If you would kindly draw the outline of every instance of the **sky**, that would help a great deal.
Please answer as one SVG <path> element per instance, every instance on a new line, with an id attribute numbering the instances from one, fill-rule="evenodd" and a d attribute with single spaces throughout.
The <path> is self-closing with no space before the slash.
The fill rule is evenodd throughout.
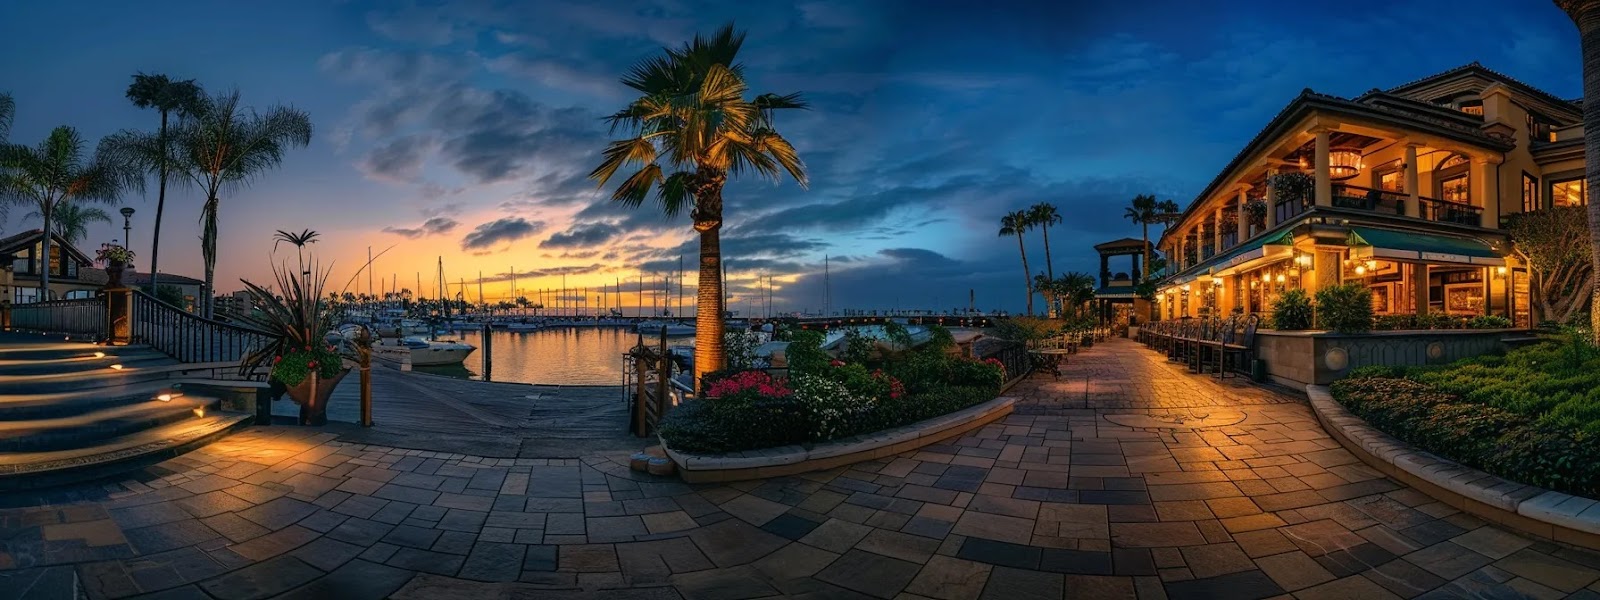
<path id="1" fill-rule="evenodd" d="M 601 119 L 631 100 L 619 78 L 632 64 L 731 20 L 749 35 L 740 54 L 753 92 L 802 93 L 812 108 L 780 115 L 778 126 L 806 162 L 811 185 L 744 177 L 728 184 L 722 245 L 735 310 L 762 313 L 769 279 L 774 311 L 816 311 L 828 296 L 836 309 L 954 308 L 1021 310 L 1025 299 L 1016 240 L 996 236 L 1001 214 L 1040 202 L 1055 203 L 1065 222 L 1049 230 L 1053 271 L 1098 273 L 1096 243 L 1140 234 L 1122 213 L 1131 197 L 1145 192 L 1187 204 L 1267 121 L 1304 88 L 1349 97 L 1476 61 L 1564 98 L 1581 95 L 1579 48 L 1574 25 L 1550 1 L 1524 0 L 1387 3 L 1383 10 L 1350 10 L 1348 3 L 1140 1 L 1088 2 L 780 0 L 746 1 L 283 1 L 273 2 L 12 2 L 0 14 L 0 89 L 15 96 L 17 115 L 10 142 L 35 144 L 57 125 L 72 125 L 91 141 L 125 128 L 154 130 L 159 116 L 130 105 L 123 92 L 136 71 L 196 80 L 209 91 L 239 90 L 250 106 L 293 105 L 313 118 L 313 142 L 221 200 L 217 289 L 240 289 L 239 280 L 269 281 L 273 264 L 295 257 L 271 242 L 274 230 L 321 232 L 313 251 L 334 270 L 329 289 L 366 292 L 367 276 L 352 277 L 372 248 L 375 275 L 433 298 L 437 263 L 476 300 L 480 272 L 490 301 L 564 287 L 599 292 L 621 282 L 630 315 L 642 273 L 647 291 L 675 281 L 681 255 L 691 305 L 697 240 L 686 219 L 618 206 L 587 177 L 611 137 Z M 162 271 L 200 278 L 199 191 L 170 190 L 162 238 Z M 133 206 L 132 250 L 148 258 L 155 205 L 154 185 L 111 206 Z M 121 217 L 92 227 L 87 247 L 123 237 Z M 1035 273 L 1046 269 L 1044 242 L 1035 231 L 1025 247 Z M 39 226 L 14 209 L 0 233 Z"/>

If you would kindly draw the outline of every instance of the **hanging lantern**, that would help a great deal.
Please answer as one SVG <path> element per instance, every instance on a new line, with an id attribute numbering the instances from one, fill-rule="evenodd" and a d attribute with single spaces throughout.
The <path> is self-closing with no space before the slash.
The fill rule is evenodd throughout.
<path id="1" fill-rule="evenodd" d="M 1329 176 L 1332 180 L 1341 181 L 1356 177 L 1362 168 L 1362 157 L 1359 151 L 1343 149 L 1329 151 Z"/>

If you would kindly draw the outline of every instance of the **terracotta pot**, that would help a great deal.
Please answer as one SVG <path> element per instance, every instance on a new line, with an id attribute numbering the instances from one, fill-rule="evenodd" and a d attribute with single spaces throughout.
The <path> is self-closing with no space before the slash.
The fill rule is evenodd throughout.
<path id="1" fill-rule="evenodd" d="M 324 426 L 327 421 L 326 414 L 327 404 L 335 388 L 351 369 L 345 368 L 332 378 L 320 378 L 313 374 L 295 386 L 286 386 L 286 393 L 300 408 L 300 425 Z"/>
<path id="2" fill-rule="evenodd" d="M 125 262 L 117 261 L 109 261 L 106 267 L 105 271 L 107 275 L 107 288 L 123 288 L 122 278 L 126 267 Z"/>

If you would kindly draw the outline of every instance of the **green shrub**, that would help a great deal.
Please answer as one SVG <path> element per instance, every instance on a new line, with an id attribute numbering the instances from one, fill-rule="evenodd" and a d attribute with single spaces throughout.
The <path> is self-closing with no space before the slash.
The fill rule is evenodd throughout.
<path id="1" fill-rule="evenodd" d="M 1058 329 L 1052 321 L 1042 318 L 1020 316 L 997 320 L 994 327 L 996 337 L 1007 340 L 1027 343 L 1047 338 L 1055 334 Z"/>
<path id="2" fill-rule="evenodd" d="M 303 382 L 315 370 L 320 378 L 327 379 L 338 375 L 342 368 L 342 358 L 329 347 L 317 347 L 306 350 L 297 350 L 275 358 L 270 370 L 271 378 L 287 386 L 296 386 Z"/>
<path id="3" fill-rule="evenodd" d="M 848 363 L 865 364 L 872 359 L 876 349 L 876 342 L 874 338 L 869 337 L 858 328 L 850 328 L 845 331 L 843 339 L 842 350 L 839 355 L 840 359 Z"/>
<path id="4" fill-rule="evenodd" d="M 821 345 L 824 340 L 824 333 L 813 330 L 805 330 L 792 333 L 790 342 L 785 350 L 785 355 L 790 373 L 819 373 L 828 366 L 830 359 L 826 352 L 821 349 Z"/>
<path id="5" fill-rule="evenodd" d="M 807 440 L 810 425 L 807 413 L 803 405 L 796 399 L 760 399 L 752 401 L 731 401 L 709 400 L 692 401 L 674 408 L 660 424 L 659 431 L 673 449 L 699 453 L 719 453 L 796 444 Z"/>
<path id="6" fill-rule="evenodd" d="M 1300 330 L 1307 329 L 1311 326 L 1313 313 L 1309 296 L 1301 289 L 1291 289 L 1282 292 L 1272 306 L 1273 316 L 1273 328 L 1279 330 Z"/>
<path id="7" fill-rule="evenodd" d="M 1508 318 L 1498 315 L 1484 315 L 1471 318 L 1468 323 L 1468 328 L 1475 329 L 1502 329 L 1512 327 L 1512 323 Z"/>
<path id="8" fill-rule="evenodd" d="M 883 327 L 886 341 L 890 342 L 892 348 L 896 351 L 903 351 L 911 348 L 913 344 L 913 338 L 908 328 L 898 322 L 890 320 L 884 322 Z"/>
<path id="9" fill-rule="evenodd" d="M 1372 296 L 1369 288 L 1357 283 L 1347 283 L 1321 289 L 1316 293 L 1317 316 L 1323 329 L 1327 329 L 1342 333 L 1365 333 L 1372 329 L 1373 319 Z"/>
<path id="10" fill-rule="evenodd" d="M 1374 318 L 1372 329 L 1379 331 L 1403 330 L 1418 329 L 1416 316 L 1411 314 L 1392 314 L 1390 315 L 1379 315 Z"/>
<path id="11" fill-rule="evenodd" d="M 1000 387 L 1004 384 L 1005 378 L 1004 370 L 999 361 L 994 359 L 980 360 L 964 358 L 950 360 L 948 368 L 949 376 L 947 381 L 950 385 L 988 389 L 992 390 L 993 394 L 998 394 Z"/>

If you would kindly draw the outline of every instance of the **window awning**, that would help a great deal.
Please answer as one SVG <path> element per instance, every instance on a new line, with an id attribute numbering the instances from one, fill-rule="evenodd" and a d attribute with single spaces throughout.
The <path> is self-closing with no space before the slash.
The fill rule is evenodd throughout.
<path id="1" fill-rule="evenodd" d="M 1279 233 L 1261 237 L 1248 241 L 1224 254 L 1210 270 L 1213 276 L 1227 276 L 1254 269 L 1267 264 L 1290 258 L 1293 254 L 1293 238 L 1290 231 L 1285 230 Z"/>
<path id="2" fill-rule="evenodd" d="M 1351 227 L 1348 242 L 1354 256 L 1358 258 L 1373 258 L 1434 263 L 1446 263 L 1485 266 L 1502 266 L 1506 264 L 1502 254 L 1487 243 L 1476 239 L 1375 229 L 1364 227 Z"/>

